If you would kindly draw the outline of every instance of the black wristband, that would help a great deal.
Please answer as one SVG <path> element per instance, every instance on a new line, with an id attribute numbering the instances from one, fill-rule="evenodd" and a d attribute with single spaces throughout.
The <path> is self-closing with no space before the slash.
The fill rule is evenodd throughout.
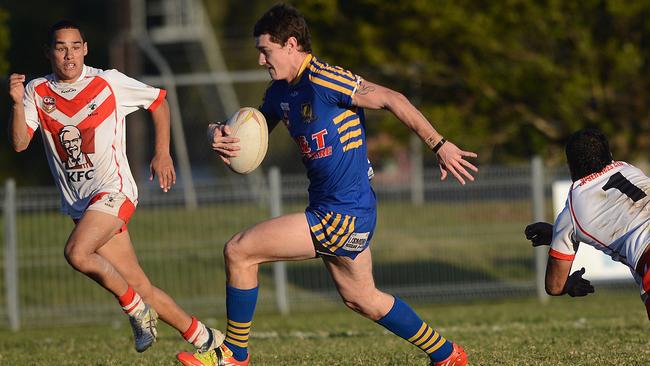
<path id="1" fill-rule="evenodd" d="M 432 149 L 433 152 L 437 154 L 439 150 L 446 141 L 443 137 Z"/>

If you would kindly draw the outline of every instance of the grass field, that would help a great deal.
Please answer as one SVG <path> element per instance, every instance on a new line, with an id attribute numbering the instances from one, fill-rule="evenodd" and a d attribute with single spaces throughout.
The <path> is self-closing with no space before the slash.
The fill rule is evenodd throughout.
<path id="1" fill-rule="evenodd" d="M 552 298 L 548 305 L 541 305 L 534 299 L 495 301 L 479 301 L 469 304 L 441 305 L 416 308 L 421 316 L 449 338 L 462 344 L 468 352 L 471 365 L 570 365 L 574 366 L 621 365 L 650 365 L 650 340 L 647 335 L 650 323 L 634 289 L 598 291 L 594 294 L 582 299 Z M 385 332 L 382 328 L 341 307 L 341 311 L 301 313 L 286 317 L 275 315 L 260 315 L 255 318 L 251 337 L 252 365 L 312 366 L 323 365 L 427 365 L 426 358 L 406 342 Z M 175 365 L 174 352 L 190 349 L 170 327 L 161 324 L 159 341 L 144 354 L 138 354 L 132 349 L 130 329 L 125 320 L 114 325 L 48 328 L 13 333 L 0 329 L 0 365 Z M 221 327 L 224 322 L 213 320 L 213 326 Z"/>
<path id="2" fill-rule="evenodd" d="M 483 284 L 506 287 L 533 283 L 533 252 L 523 237 L 522 229 L 529 220 L 530 204 L 526 200 L 428 203 L 418 207 L 398 200 L 384 200 L 379 207 L 377 228 L 372 244 L 376 279 L 379 286 L 398 293 L 404 288 L 431 293 L 430 287 L 453 284 L 451 289 L 463 293 L 462 285 L 476 286 Z M 141 264 L 153 282 L 165 290 L 191 312 L 204 317 L 208 305 L 223 300 L 224 271 L 222 253 L 223 243 L 239 230 L 268 217 L 268 209 L 249 202 L 239 203 L 206 204 L 192 211 L 176 206 L 140 207 L 128 227 Z M 83 320 L 85 324 L 113 313 L 114 299 L 93 282 L 71 269 L 63 257 L 63 246 L 73 225 L 68 217 L 52 211 L 27 211 L 18 215 L 18 255 L 21 314 L 24 325 Z M 319 260 L 288 264 L 289 294 L 322 306 L 319 297 L 325 289 L 334 289 Z M 263 266 L 260 274 L 263 296 L 274 297 L 271 267 Z M 304 210 L 304 202 L 284 205 L 285 212 L 299 212 Z M 0 327 L 2 319 L 4 296 L 3 281 L 0 281 Z M 70 319 L 67 311 L 72 305 L 77 311 L 77 319 Z M 207 289 L 205 283 L 216 284 Z"/>

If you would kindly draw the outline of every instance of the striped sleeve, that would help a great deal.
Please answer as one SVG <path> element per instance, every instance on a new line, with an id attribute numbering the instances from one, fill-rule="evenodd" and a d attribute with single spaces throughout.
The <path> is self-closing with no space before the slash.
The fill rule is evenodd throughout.
<path id="1" fill-rule="evenodd" d="M 578 243 L 575 239 L 575 231 L 567 205 L 558 216 L 553 226 L 553 236 L 549 252 L 549 256 L 557 259 L 570 261 L 574 260 L 578 245 Z"/>
<path id="2" fill-rule="evenodd" d="M 317 93 L 328 103 L 345 107 L 352 107 L 352 97 L 361 83 L 362 78 L 349 71 L 337 66 L 331 66 L 322 62 L 314 57 L 308 67 L 309 79 Z"/>

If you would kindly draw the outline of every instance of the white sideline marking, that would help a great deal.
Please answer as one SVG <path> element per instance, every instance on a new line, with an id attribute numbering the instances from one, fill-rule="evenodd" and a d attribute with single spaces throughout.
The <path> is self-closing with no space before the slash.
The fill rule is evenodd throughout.
<path id="1" fill-rule="evenodd" d="M 498 332 L 516 330 L 529 330 L 535 328 L 545 328 L 549 327 L 581 329 L 588 327 L 591 324 L 585 318 L 579 318 L 572 321 L 556 321 L 552 320 L 536 323 L 513 322 L 497 324 L 483 324 L 473 325 L 471 324 L 437 328 L 434 326 L 433 328 L 442 333 L 451 332 L 464 332 L 475 331 Z M 390 331 L 384 329 L 375 331 L 357 331 L 347 330 L 335 332 L 319 330 L 315 331 L 293 331 L 287 332 L 267 331 L 269 332 L 261 331 L 257 332 L 253 330 L 250 336 L 253 339 L 278 339 L 283 338 L 306 339 L 320 339 L 350 337 L 373 337 L 393 335 Z"/>

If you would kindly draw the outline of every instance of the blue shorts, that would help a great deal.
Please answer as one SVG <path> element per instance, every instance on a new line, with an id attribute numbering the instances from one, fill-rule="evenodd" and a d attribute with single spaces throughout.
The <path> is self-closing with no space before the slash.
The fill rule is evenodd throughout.
<path id="1" fill-rule="evenodd" d="M 327 212 L 315 209 L 308 208 L 305 212 L 307 220 L 309 224 L 312 238 L 317 255 L 344 256 L 354 259 L 360 253 L 368 247 L 372 238 L 376 224 L 376 211 L 364 216 L 353 216 L 332 212 Z"/>

